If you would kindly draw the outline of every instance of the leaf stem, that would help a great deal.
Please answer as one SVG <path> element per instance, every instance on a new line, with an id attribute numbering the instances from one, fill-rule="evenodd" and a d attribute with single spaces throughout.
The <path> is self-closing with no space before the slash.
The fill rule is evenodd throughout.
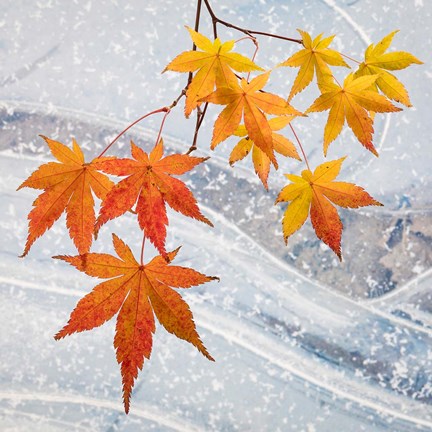
<path id="1" fill-rule="evenodd" d="M 349 56 L 342 53 L 340 53 L 342 56 L 358 64 L 361 64 L 361 62 Z"/>
<path id="2" fill-rule="evenodd" d="M 166 112 L 168 108 L 167 107 L 163 107 L 163 108 L 158 109 L 148 113 L 144 115 L 130 124 L 116 136 L 102 152 L 97 158 L 99 158 L 103 156 L 115 142 L 131 128 L 135 125 L 151 115 L 162 112 Z"/>
<path id="3" fill-rule="evenodd" d="M 144 253 L 145 242 L 146 238 L 144 233 L 143 235 L 143 238 L 141 250 L 140 259 L 140 264 L 143 265 Z"/>
<path id="4" fill-rule="evenodd" d="M 257 39 L 252 37 L 251 39 L 255 46 L 255 50 L 253 55 L 251 59 L 253 63 L 255 60 L 256 56 L 259 49 L 259 45 Z M 246 81 L 249 82 L 249 80 L 251 72 L 249 71 L 247 76 Z"/>
<path id="5" fill-rule="evenodd" d="M 102 152 L 97 158 L 99 158 L 103 156 L 115 142 L 131 128 L 141 121 L 150 116 L 159 113 L 164 112 L 165 114 L 162 121 L 161 127 L 159 131 L 158 139 L 156 143 L 159 141 L 160 135 L 167 115 L 171 112 L 172 108 L 176 106 L 181 98 L 185 96 L 187 87 L 185 87 L 177 98 L 169 105 L 150 112 L 144 115 L 136 120 L 130 124 L 116 136 Z"/>
<path id="6" fill-rule="evenodd" d="M 156 140 L 155 145 L 155 146 L 158 144 L 161 137 L 161 136 L 165 121 L 167 117 L 171 111 L 171 108 L 168 108 L 168 109 L 165 113 L 161 122 L 161 123 Z"/>
<path id="7" fill-rule="evenodd" d="M 291 123 L 289 125 L 294 135 L 302 153 L 304 160 L 309 171 L 311 171 L 310 168 L 306 154 L 303 147 L 295 130 Z"/>

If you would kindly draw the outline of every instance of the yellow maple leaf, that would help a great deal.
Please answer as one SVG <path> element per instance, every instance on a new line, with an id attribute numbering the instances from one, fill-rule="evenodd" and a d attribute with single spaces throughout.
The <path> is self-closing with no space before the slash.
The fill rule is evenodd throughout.
<path id="1" fill-rule="evenodd" d="M 163 72 L 167 70 L 179 72 L 193 72 L 197 71 L 189 85 L 186 94 L 185 114 L 187 118 L 191 113 L 199 104 L 199 99 L 211 93 L 214 89 L 215 85 L 218 87 L 224 86 L 229 87 L 231 83 L 238 81 L 233 71 L 242 72 L 249 72 L 263 69 L 246 57 L 240 54 L 231 51 L 235 43 L 233 40 L 222 43 L 218 37 L 212 42 L 208 38 L 186 26 L 195 45 L 201 50 L 183 52 L 167 65 Z"/>
<path id="2" fill-rule="evenodd" d="M 278 66 L 301 67 L 296 77 L 288 98 L 289 101 L 298 93 L 305 89 L 312 81 L 315 72 L 319 83 L 324 76 L 333 75 L 328 65 L 350 67 L 343 59 L 340 53 L 328 47 L 334 38 L 334 35 L 322 39 L 322 33 L 312 40 L 310 34 L 302 30 L 297 29 L 301 36 L 304 48 L 290 57 Z"/>
<path id="3" fill-rule="evenodd" d="M 373 121 L 368 114 L 368 110 L 375 112 L 394 112 L 402 110 L 395 106 L 383 96 L 369 90 L 370 86 L 377 80 L 378 75 L 373 75 L 354 78 L 353 74 L 349 74 L 346 78 L 342 87 L 328 79 L 322 85 L 322 95 L 318 97 L 306 111 L 306 113 L 323 111 L 328 109 L 330 110 L 324 133 L 324 155 L 326 155 L 330 143 L 340 134 L 346 119 L 348 124 L 361 144 L 370 151 L 377 156 L 379 156 L 372 142 L 373 126 Z"/>
<path id="4" fill-rule="evenodd" d="M 270 170 L 271 161 L 268 157 L 258 146 L 254 145 L 253 141 L 248 135 L 247 129 L 244 125 L 240 125 L 234 133 L 235 136 L 243 137 L 232 150 L 229 160 L 230 165 L 244 158 L 252 151 L 252 159 L 255 171 L 266 189 L 268 189 L 267 181 Z M 273 147 L 276 152 L 284 156 L 301 160 L 293 143 L 286 137 L 276 132 L 272 132 Z M 280 116 L 267 120 L 272 131 L 277 131 L 288 125 L 294 117 L 292 116 Z M 277 163 L 274 163 L 275 168 L 277 169 Z"/>
<path id="5" fill-rule="evenodd" d="M 341 261 L 341 238 L 343 226 L 336 209 L 330 202 L 345 208 L 356 208 L 371 205 L 381 206 L 382 204 L 375 200 L 362 188 L 352 183 L 333 181 L 339 174 L 344 158 L 323 163 L 317 167 L 313 173 L 308 169 L 303 171 L 300 176 L 289 174 L 285 176 L 293 182 L 282 189 L 277 198 L 275 204 L 282 202 L 291 201 L 286 210 L 282 222 L 285 241 L 304 224 L 310 213 L 311 222 L 317 236 L 332 249 Z"/>
<path id="6" fill-rule="evenodd" d="M 364 62 L 359 65 L 359 69 L 355 73 L 355 77 L 378 74 L 378 77 L 370 89 L 376 91 L 379 89 L 390 99 L 394 100 L 408 106 L 412 106 L 407 91 L 401 82 L 392 74 L 387 70 L 401 70 L 413 64 L 424 64 L 410 53 L 401 51 L 386 53 L 385 52 L 389 47 L 395 35 L 398 31 L 394 31 L 385 37 L 376 45 L 372 44 L 366 49 Z"/>

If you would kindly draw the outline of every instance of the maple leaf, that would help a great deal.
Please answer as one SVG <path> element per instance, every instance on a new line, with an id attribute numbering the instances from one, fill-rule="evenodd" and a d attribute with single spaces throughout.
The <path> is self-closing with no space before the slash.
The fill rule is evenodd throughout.
<path id="1" fill-rule="evenodd" d="M 246 57 L 238 53 L 230 52 L 233 48 L 235 43 L 233 40 L 222 43 L 218 37 L 213 43 L 208 38 L 186 26 L 194 43 L 201 51 L 196 50 L 184 52 L 179 55 L 171 62 L 166 67 L 163 72 L 167 70 L 179 72 L 193 72 L 197 71 L 189 85 L 186 94 L 185 114 L 187 118 L 191 113 L 199 104 L 199 99 L 211 93 L 214 89 L 215 85 L 218 87 L 229 87 L 231 83 L 238 81 L 233 71 L 242 72 L 249 72 L 263 69 Z"/>
<path id="2" fill-rule="evenodd" d="M 33 203 L 33 208 L 28 216 L 29 222 L 29 232 L 22 258 L 26 255 L 37 238 L 44 234 L 62 214 L 66 210 L 66 220 L 70 235 L 80 254 L 88 252 L 91 246 L 95 219 L 93 192 L 99 199 L 103 199 L 114 184 L 108 177 L 98 172 L 93 162 L 85 163 L 84 156 L 79 146 L 73 138 L 72 150 L 63 144 L 45 137 L 41 136 L 47 143 L 53 155 L 60 163 L 50 162 L 42 165 L 25 180 L 18 188 L 28 187 L 36 189 L 43 189 L 44 191 Z"/>
<path id="3" fill-rule="evenodd" d="M 383 206 L 375 200 L 362 188 L 352 183 L 333 181 L 339 174 L 344 158 L 323 163 L 317 167 L 313 173 L 308 169 L 303 171 L 300 176 L 291 174 L 285 175 L 292 183 L 284 187 L 279 194 L 275 203 L 291 201 L 286 210 L 282 221 L 284 238 L 286 243 L 289 237 L 303 225 L 310 213 L 312 225 L 318 238 L 328 245 L 341 260 L 341 238 L 343 226 L 336 209 L 331 203 L 346 208 L 356 208 L 371 205 Z"/>
<path id="4" fill-rule="evenodd" d="M 244 122 L 248 135 L 253 141 L 268 157 L 275 164 L 275 159 L 273 151 L 273 144 L 272 131 L 268 121 L 263 113 L 279 115 L 287 114 L 292 115 L 304 115 L 288 104 L 285 100 L 278 96 L 267 92 L 260 91 L 265 85 L 271 72 L 267 72 L 256 77 L 249 83 L 244 79 L 242 79 L 239 86 L 237 82 L 231 84 L 231 87 L 220 87 L 214 92 L 199 100 L 227 106 L 222 111 L 218 117 L 214 125 L 211 147 L 213 149 L 221 142 L 233 134 L 239 125 L 242 118 L 244 115 Z"/>
<path id="5" fill-rule="evenodd" d="M 133 207 L 137 201 L 136 209 L 139 225 L 149 239 L 163 256 L 166 256 L 165 243 L 168 220 L 165 203 L 169 205 L 172 209 L 186 216 L 194 218 L 212 226 L 212 224 L 200 211 L 192 193 L 183 182 L 171 176 L 183 174 L 208 159 L 178 154 L 169 155 L 163 158 L 163 141 L 162 138 L 149 155 L 131 141 L 131 152 L 133 159 L 110 157 L 102 158 L 95 160 L 96 167 L 109 174 L 120 176 L 128 176 L 113 187 L 102 202 L 100 212 L 95 225 L 96 234 L 101 226 L 110 220 L 122 215 Z"/>
<path id="6" fill-rule="evenodd" d="M 268 189 L 267 181 L 270 169 L 271 161 L 263 151 L 248 137 L 248 133 L 244 125 L 240 125 L 234 133 L 235 136 L 243 137 L 232 150 L 229 160 L 230 165 L 244 158 L 252 151 L 252 159 L 255 171 L 266 189 Z M 293 143 L 288 139 L 282 135 L 274 132 L 272 132 L 272 139 L 274 150 L 281 155 L 301 160 Z M 267 120 L 272 131 L 277 131 L 283 128 L 289 124 L 294 117 L 281 116 Z M 277 163 L 275 167 L 277 170 Z"/>
<path id="7" fill-rule="evenodd" d="M 326 155 L 330 143 L 335 140 L 340 133 L 346 120 L 348 124 L 361 144 L 375 155 L 379 156 L 372 142 L 373 126 L 373 121 L 368 114 L 368 110 L 375 112 L 392 112 L 401 111 L 401 109 L 395 106 L 383 96 L 367 89 L 377 80 L 378 75 L 364 76 L 355 79 L 352 73 L 346 77 L 343 87 L 327 79 L 322 85 L 323 92 L 306 111 L 306 113 L 323 111 L 329 109 L 330 110 L 324 133 L 324 155 Z"/>
<path id="8" fill-rule="evenodd" d="M 318 35 L 313 41 L 309 33 L 298 29 L 301 36 L 304 48 L 293 55 L 284 62 L 278 65 L 281 66 L 300 67 L 299 71 L 296 77 L 288 98 L 289 101 L 298 93 L 305 89 L 311 83 L 314 76 L 314 70 L 319 83 L 324 76 L 333 75 L 328 65 L 350 67 L 343 59 L 340 53 L 328 47 L 335 37 L 334 35 L 322 39 L 322 34 Z"/>
<path id="9" fill-rule="evenodd" d="M 359 65 L 359 69 L 355 73 L 355 77 L 378 74 L 378 77 L 370 89 L 376 91 L 379 89 L 390 99 L 394 100 L 408 106 L 412 106 L 407 91 L 401 82 L 392 74 L 387 70 L 401 70 L 413 64 L 424 64 L 410 53 L 401 51 L 386 53 L 385 52 L 389 47 L 395 35 L 398 31 L 393 31 L 382 39 L 377 45 L 372 44 L 365 50 L 365 60 Z"/>
<path id="10" fill-rule="evenodd" d="M 117 361 L 121 366 L 124 406 L 127 414 L 129 410 L 131 393 L 138 371 L 142 369 L 145 357 L 149 360 L 152 348 L 152 337 L 155 330 L 154 314 L 167 331 L 191 343 L 208 359 L 214 361 L 203 344 L 196 330 L 192 313 L 187 304 L 178 293 L 169 287 L 187 288 L 205 283 L 219 278 L 206 276 L 190 268 L 169 265 L 163 257 L 159 255 L 144 265 L 137 262 L 129 247 L 113 233 L 113 244 L 118 257 L 102 253 L 91 253 L 75 256 L 55 256 L 54 258 L 65 261 L 90 276 L 108 279 L 94 287 L 92 291 L 80 300 L 71 314 L 68 323 L 54 336 L 57 340 L 74 333 L 95 328 L 109 320 L 118 312 L 114 343 Z M 179 248 L 167 254 L 170 262 L 174 259 L 178 252 Z"/>

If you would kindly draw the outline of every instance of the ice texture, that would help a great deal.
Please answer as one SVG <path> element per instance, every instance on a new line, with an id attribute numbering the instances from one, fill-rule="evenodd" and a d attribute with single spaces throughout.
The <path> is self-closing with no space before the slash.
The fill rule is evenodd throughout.
<path id="1" fill-rule="evenodd" d="M 261 187 L 248 160 L 231 169 L 226 161 L 234 140 L 221 144 L 216 152 L 210 152 L 211 122 L 219 110 L 212 109 L 200 135 L 197 154 L 212 158 L 186 177 L 204 212 L 216 225 L 213 229 L 170 211 L 169 249 L 183 245 L 177 261 L 222 279 L 182 293 L 191 306 L 202 339 L 216 361 L 211 364 L 191 346 L 158 327 L 151 360 L 146 361 L 136 383 L 129 416 L 124 415 L 121 400 L 121 379 L 112 344 L 114 323 L 55 342 L 52 336 L 64 325 L 74 305 L 98 282 L 50 256 L 75 253 L 62 219 L 35 244 L 27 258 L 17 259 L 25 243 L 28 213 L 37 192 L 15 189 L 41 163 L 52 159 L 39 133 L 69 144 L 74 136 L 91 159 L 125 126 L 142 114 L 170 103 L 183 88 L 187 75 L 160 72 L 175 55 L 192 46 L 184 25 L 193 25 L 196 1 L 107 1 L 2 0 L 0 30 L 0 198 L 0 306 L 2 346 L 0 356 L 0 430 L 5 431 L 247 431 L 366 432 L 432 431 L 432 312 L 431 149 L 430 94 L 432 71 L 430 64 L 432 4 L 428 1 L 356 0 L 265 1 L 245 0 L 212 2 L 219 16 L 245 27 L 297 37 L 296 27 L 315 33 L 336 34 L 335 47 L 359 60 L 366 45 L 399 28 L 393 47 L 414 53 L 426 63 L 400 72 L 415 108 L 376 119 L 375 141 L 380 153 L 379 160 L 364 150 L 348 130 L 329 148 L 330 160 L 349 154 L 340 178 L 362 185 L 386 207 L 341 212 L 344 221 L 343 264 L 317 240 L 309 224 L 284 246 L 280 225 L 283 207 L 272 207 L 276 194 L 286 181 L 282 173 L 302 170 L 297 161 L 282 161 L 279 171 L 271 174 L 268 194 Z M 185 151 L 191 143 L 194 120 L 184 120 L 181 105 L 169 115 L 163 135 L 168 152 Z M 131 214 L 104 227 L 93 250 L 112 253 L 111 231 L 123 238 L 138 253 L 142 237 Z M 312 165 L 322 163 L 322 132 L 326 115 L 313 115 L 298 121 L 298 129 Z M 123 138 L 112 154 L 127 155 L 129 138 L 149 150 L 154 143 L 161 118 L 155 116 Z M 270 68 L 292 54 L 298 46 L 264 38 L 260 42 L 259 63 Z M 270 91 L 286 93 L 296 70 L 273 71 Z M 308 91 L 292 100 L 295 107 L 304 110 L 317 94 Z M 220 28 L 221 38 L 239 39 L 240 34 Z M 212 34 L 208 17 L 204 18 L 201 31 Z M 253 53 L 253 44 L 242 40 L 240 49 Z M 148 247 L 145 252 L 149 259 L 155 251 Z"/>

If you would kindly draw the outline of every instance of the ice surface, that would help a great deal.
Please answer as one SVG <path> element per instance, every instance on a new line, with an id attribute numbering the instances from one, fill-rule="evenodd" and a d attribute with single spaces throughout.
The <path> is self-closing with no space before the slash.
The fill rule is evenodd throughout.
<path id="1" fill-rule="evenodd" d="M 136 431 L 140 430 L 221 431 L 432 431 L 432 402 L 431 199 L 431 128 L 429 104 L 432 73 L 428 56 L 431 45 L 431 3 L 424 1 L 258 1 L 216 2 L 219 15 L 246 26 L 296 36 L 295 28 L 335 34 L 337 48 L 358 58 L 367 44 L 398 28 L 394 46 L 417 54 L 427 64 L 401 72 L 415 108 L 377 119 L 375 139 L 381 155 L 378 160 L 365 153 L 348 132 L 330 148 L 329 158 L 343 157 L 347 145 L 352 150 L 343 179 L 360 183 L 387 206 L 383 209 L 344 212 L 344 263 L 338 264 L 330 251 L 318 244 L 308 226 L 285 247 L 280 234 L 281 208 L 271 207 L 276 193 L 284 183 L 282 172 L 299 169 L 297 163 L 287 161 L 270 182 L 270 193 L 264 193 L 246 161 L 233 170 L 225 162 L 230 146 L 224 143 L 216 154 L 208 151 L 209 122 L 199 139 L 199 152 L 213 158 L 188 178 L 205 214 L 216 224 L 213 230 L 172 213 L 169 246 L 184 245 L 177 260 L 208 274 L 221 276 L 221 281 L 189 290 L 186 294 L 204 342 L 217 361 L 212 365 L 190 346 L 158 328 L 153 354 L 136 381 L 130 416 L 123 415 L 119 372 L 112 346 L 114 323 L 108 323 L 99 329 L 55 342 L 51 336 L 65 323 L 77 300 L 96 282 L 49 257 L 55 254 L 74 252 L 61 220 L 37 242 L 26 260 L 19 260 L 27 230 L 25 217 L 36 194 L 31 190 L 14 190 L 48 155 L 39 133 L 68 142 L 74 135 L 90 157 L 131 121 L 146 112 L 171 102 L 184 85 L 185 76 L 160 72 L 169 60 L 191 44 L 183 25 L 193 23 L 195 1 L 9 1 L 2 1 L 0 28 L 0 114 L 2 129 L 0 136 L 0 239 L 0 295 L 2 347 L 0 357 L 0 429 L 6 431 Z M 164 135 L 168 150 L 185 150 L 190 144 L 192 127 L 182 119 L 181 107 L 169 116 Z M 117 233 L 137 251 L 141 244 L 134 219 L 126 217 L 104 229 L 94 250 L 112 251 L 110 231 Z M 313 164 L 322 163 L 320 146 L 323 118 L 305 119 L 298 127 Z M 262 40 L 259 61 L 269 67 L 287 58 L 296 47 Z M 143 146 L 152 146 L 160 117 L 135 128 L 132 137 Z M 293 71 L 274 72 L 273 90 L 283 92 L 284 78 Z M 293 105 L 304 109 L 314 96 L 310 93 L 296 97 Z M 119 145 L 120 154 L 127 154 L 127 137 Z M 239 37 L 221 29 L 222 37 Z"/>

